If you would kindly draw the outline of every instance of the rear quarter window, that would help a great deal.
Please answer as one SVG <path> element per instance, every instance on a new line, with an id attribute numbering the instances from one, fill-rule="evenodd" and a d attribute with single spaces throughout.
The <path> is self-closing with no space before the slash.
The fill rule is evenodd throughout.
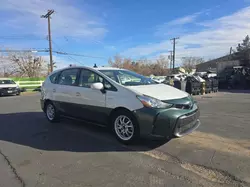
<path id="1" fill-rule="evenodd" d="M 51 75 L 50 74 L 49 80 L 50 78 L 51 83 L 56 84 L 57 78 L 59 73 L 57 73 L 59 72 L 55 73 Z"/>

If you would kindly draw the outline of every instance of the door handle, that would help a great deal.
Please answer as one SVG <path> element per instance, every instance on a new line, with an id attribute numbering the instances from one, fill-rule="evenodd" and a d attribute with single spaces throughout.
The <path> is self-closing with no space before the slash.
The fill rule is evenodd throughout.
<path id="1" fill-rule="evenodd" d="M 81 95 L 78 91 L 76 94 L 76 96 L 80 96 Z"/>
<path id="2" fill-rule="evenodd" d="M 56 92 L 56 89 L 53 89 L 53 92 Z"/>

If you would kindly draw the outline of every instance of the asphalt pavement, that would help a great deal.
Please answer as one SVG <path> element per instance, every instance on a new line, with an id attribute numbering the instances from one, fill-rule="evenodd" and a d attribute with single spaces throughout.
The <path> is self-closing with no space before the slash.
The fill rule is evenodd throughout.
<path id="1" fill-rule="evenodd" d="M 171 187 L 190 186 L 250 186 L 250 93 L 215 93 L 196 97 L 201 111 L 201 120 L 202 124 L 197 131 L 185 137 L 164 142 L 148 140 L 143 140 L 132 146 L 123 146 L 114 139 L 107 129 L 83 122 L 64 119 L 59 124 L 49 124 L 40 108 L 39 99 L 39 94 L 5 97 L 0 97 L 0 186 L 7 187 L 23 186 L 27 187 L 52 186 L 89 186 L 167 186 Z"/>

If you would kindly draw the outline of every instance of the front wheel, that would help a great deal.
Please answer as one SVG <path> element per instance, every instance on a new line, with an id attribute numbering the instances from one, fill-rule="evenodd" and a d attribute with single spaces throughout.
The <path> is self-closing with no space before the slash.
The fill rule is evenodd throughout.
<path id="1" fill-rule="evenodd" d="M 139 127 L 137 121 L 133 115 L 129 112 L 124 110 L 125 111 L 120 111 L 115 113 L 113 116 L 112 121 L 113 131 L 115 135 L 118 140 L 119 141 L 125 144 L 130 144 L 132 143 L 138 138 L 139 134 Z"/>
<path id="2" fill-rule="evenodd" d="M 54 122 L 58 122 L 60 117 L 59 113 L 58 113 L 56 108 L 53 104 L 52 102 L 47 102 L 45 106 L 45 113 L 48 120 L 53 123 Z"/>

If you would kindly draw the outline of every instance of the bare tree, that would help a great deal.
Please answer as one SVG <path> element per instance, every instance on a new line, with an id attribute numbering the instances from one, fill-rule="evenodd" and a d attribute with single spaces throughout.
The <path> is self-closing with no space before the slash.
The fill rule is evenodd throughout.
<path id="1" fill-rule="evenodd" d="M 185 70 L 185 71 L 189 73 L 193 71 L 191 70 L 196 68 L 196 64 L 197 65 L 204 62 L 204 59 L 200 57 L 183 57 L 182 60 L 182 66 Z"/>
<path id="2" fill-rule="evenodd" d="M 168 58 L 162 55 L 160 55 L 158 59 L 157 57 L 156 64 L 156 70 L 155 74 L 158 75 L 159 75 L 163 76 L 167 74 L 168 70 L 169 61 Z"/>
<path id="3" fill-rule="evenodd" d="M 155 61 L 151 61 L 145 58 L 141 58 L 141 59 L 135 61 L 130 58 L 125 58 L 127 57 L 122 58 L 120 55 L 116 55 L 113 59 L 110 58 L 108 63 L 113 67 L 123 68 L 126 69 L 134 71 L 140 74 L 147 75 L 152 75 L 150 74 L 159 75 L 166 75 L 166 74 L 168 70 L 168 65 L 169 61 L 168 60 L 165 56 L 161 56 L 156 59 Z"/>
<path id="4" fill-rule="evenodd" d="M 123 58 L 119 55 L 118 54 L 114 56 L 114 60 L 113 61 L 111 57 L 108 62 L 110 66 L 120 68 L 122 68 L 123 64 Z"/>
<path id="5" fill-rule="evenodd" d="M 29 52 L 20 52 L 16 53 L 8 53 L 9 66 L 13 73 L 19 76 L 37 77 L 41 76 L 46 75 L 46 64 L 47 64 L 43 58 L 35 56 L 33 53 Z"/>
<path id="6" fill-rule="evenodd" d="M 7 56 L 5 56 L 1 54 L 0 57 L 0 76 L 3 77 L 8 77 L 14 74 L 15 72 L 13 67 Z"/>

